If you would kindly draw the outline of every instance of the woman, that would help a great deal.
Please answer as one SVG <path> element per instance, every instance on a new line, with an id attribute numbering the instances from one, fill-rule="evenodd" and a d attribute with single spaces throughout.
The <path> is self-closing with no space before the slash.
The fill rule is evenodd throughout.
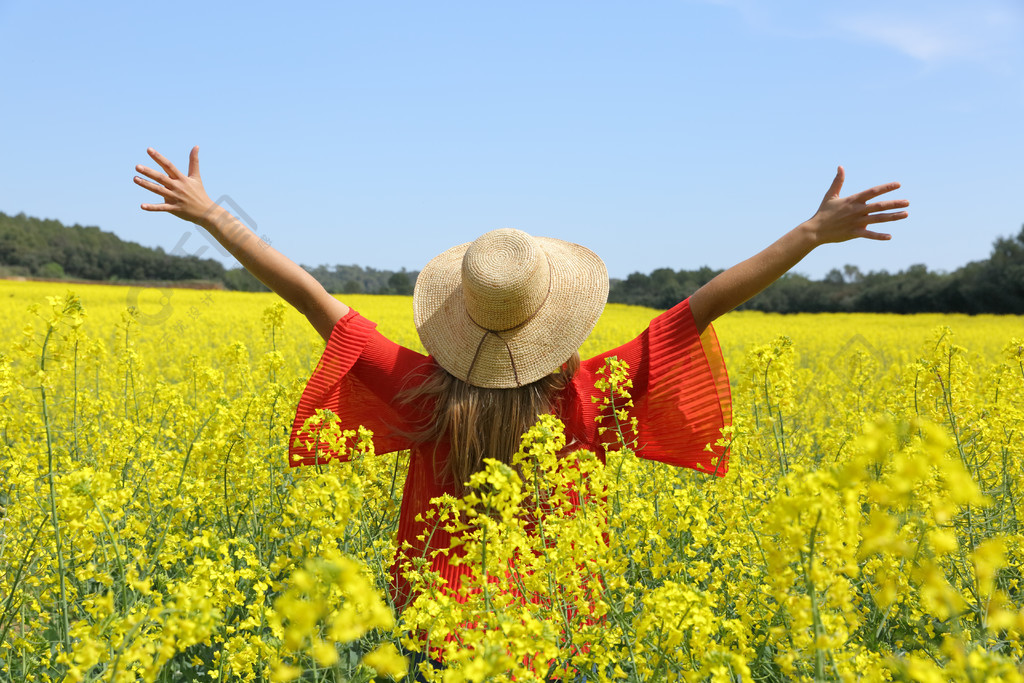
<path id="1" fill-rule="evenodd" d="M 308 418 L 324 407 L 339 416 L 345 429 L 361 425 L 372 429 L 377 452 L 411 449 L 410 466 L 403 495 L 392 595 L 399 610 L 411 596 L 397 569 L 404 559 L 447 547 L 450 539 L 442 530 L 432 535 L 430 549 L 419 539 L 426 526 L 416 518 L 431 509 L 431 500 L 443 494 L 460 495 L 469 476 L 490 456 L 509 463 L 522 433 L 543 413 L 553 412 L 564 421 L 570 450 L 584 448 L 601 452 L 602 438 L 597 429 L 594 381 L 607 356 L 617 356 L 630 364 L 641 456 L 720 475 L 726 473 L 725 451 L 712 447 L 731 418 L 728 379 L 711 323 L 768 286 L 821 244 L 860 238 L 888 240 L 890 235 L 869 230 L 869 225 L 907 218 L 907 200 L 870 201 L 899 187 L 898 183 L 884 184 L 847 197 L 840 197 L 845 171 L 839 169 L 816 214 L 761 252 L 716 276 L 690 297 L 654 320 L 641 337 L 582 364 L 576 353 L 603 311 L 609 281 L 602 261 L 588 249 L 556 239 L 533 237 L 517 230 L 497 230 L 440 254 L 423 269 L 416 283 L 413 305 L 416 326 L 429 357 L 404 348 L 379 335 L 372 323 L 326 292 L 311 275 L 258 238 L 240 221 L 209 199 L 199 174 L 198 147 L 194 147 L 186 175 L 153 149 L 147 151 L 163 171 L 137 165 L 136 184 L 164 198 L 161 204 L 141 204 L 143 211 L 166 211 L 207 229 L 245 268 L 304 315 L 326 341 L 325 352 L 301 398 L 292 432 L 291 465 L 317 463 L 319 449 L 296 436 Z M 450 564 L 445 553 L 436 553 L 431 566 L 454 588 L 469 568 Z"/>

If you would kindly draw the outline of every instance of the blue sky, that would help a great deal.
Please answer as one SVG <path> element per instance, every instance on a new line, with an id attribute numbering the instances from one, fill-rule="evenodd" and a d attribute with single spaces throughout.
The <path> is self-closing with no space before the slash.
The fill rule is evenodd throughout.
<path id="1" fill-rule="evenodd" d="M 893 225 L 894 240 L 823 246 L 795 269 L 816 278 L 845 263 L 893 271 L 918 263 L 945 270 L 988 256 L 994 238 L 1018 233 L 1024 220 L 1024 3 L 1016 0 L 839 3 L 741 0 L 653 2 L 177 3 L 0 2 L 0 132 L 0 210 L 101 227 L 146 245 L 196 252 L 206 244 L 178 219 L 138 209 L 150 196 L 130 181 L 150 145 L 185 167 L 190 146 L 199 143 L 204 182 L 212 198 L 228 195 L 275 246 L 301 264 L 354 263 L 382 268 L 419 268 L 436 253 L 496 227 L 510 227 L 587 244 L 604 258 L 613 277 L 656 268 L 726 267 L 750 255 L 813 213 L 839 164 L 846 166 L 848 192 L 896 179 L 911 202 L 911 219 Z"/>

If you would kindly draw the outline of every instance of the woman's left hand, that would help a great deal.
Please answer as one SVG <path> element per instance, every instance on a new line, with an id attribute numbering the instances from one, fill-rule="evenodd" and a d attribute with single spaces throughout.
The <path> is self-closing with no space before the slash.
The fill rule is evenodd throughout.
<path id="1" fill-rule="evenodd" d="M 909 206 L 909 200 L 891 200 L 869 203 L 872 199 L 900 188 L 899 182 L 879 185 L 847 197 L 839 197 L 845 177 L 844 168 L 839 165 L 837 173 L 817 212 L 803 226 L 810 234 L 816 245 L 845 241 L 856 238 L 891 240 L 891 234 L 876 232 L 868 229 L 868 225 L 905 219 L 909 215 L 907 211 L 895 211 Z"/>
<path id="2" fill-rule="evenodd" d="M 690 308 L 699 331 L 703 331 L 708 324 L 760 292 L 788 271 L 820 244 L 848 241 L 857 237 L 878 240 L 890 240 L 892 235 L 869 230 L 868 225 L 905 219 L 909 213 L 899 210 L 909 206 L 908 200 L 891 200 L 869 203 L 874 198 L 900 188 L 900 184 L 895 182 L 877 186 L 844 198 L 840 194 L 845 176 L 843 167 L 839 165 L 837 173 L 817 212 L 811 218 L 784 235 L 769 247 L 718 275 L 695 292 L 690 298 Z"/>

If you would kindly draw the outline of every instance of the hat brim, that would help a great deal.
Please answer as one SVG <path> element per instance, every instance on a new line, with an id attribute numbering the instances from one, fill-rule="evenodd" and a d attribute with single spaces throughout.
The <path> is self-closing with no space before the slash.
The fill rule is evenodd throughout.
<path id="1" fill-rule="evenodd" d="M 419 274 L 413 294 L 414 320 L 423 345 L 441 367 L 457 378 L 475 386 L 486 388 L 511 388 L 531 383 L 555 371 L 576 352 L 589 335 L 603 311 L 609 291 L 609 280 L 605 264 L 594 252 L 580 245 L 552 238 L 532 237 L 544 252 L 550 265 L 551 288 L 541 307 L 523 324 L 506 332 L 489 332 L 472 321 L 464 304 L 462 282 L 462 260 L 471 243 L 456 246 L 433 258 Z"/>

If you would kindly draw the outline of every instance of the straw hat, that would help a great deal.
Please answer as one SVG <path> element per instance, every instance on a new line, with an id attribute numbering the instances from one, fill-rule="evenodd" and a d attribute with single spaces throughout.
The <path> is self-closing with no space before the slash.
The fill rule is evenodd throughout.
<path id="1" fill-rule="evenodd" d="M 551 238 L 534 237 L 515 229 L 498 229 L 483 235 L 472 242 L 451 248 L 431 260 L 417 277 L 413 298 L 415 324 L 423 345 L 445 371 L 472 385 L 487 388 L 510 388 L 529 384 L 557 370 L 587 338 L 604 308 L 610 286 L 607 271 L 599 256 L 583 246 Z"/>

